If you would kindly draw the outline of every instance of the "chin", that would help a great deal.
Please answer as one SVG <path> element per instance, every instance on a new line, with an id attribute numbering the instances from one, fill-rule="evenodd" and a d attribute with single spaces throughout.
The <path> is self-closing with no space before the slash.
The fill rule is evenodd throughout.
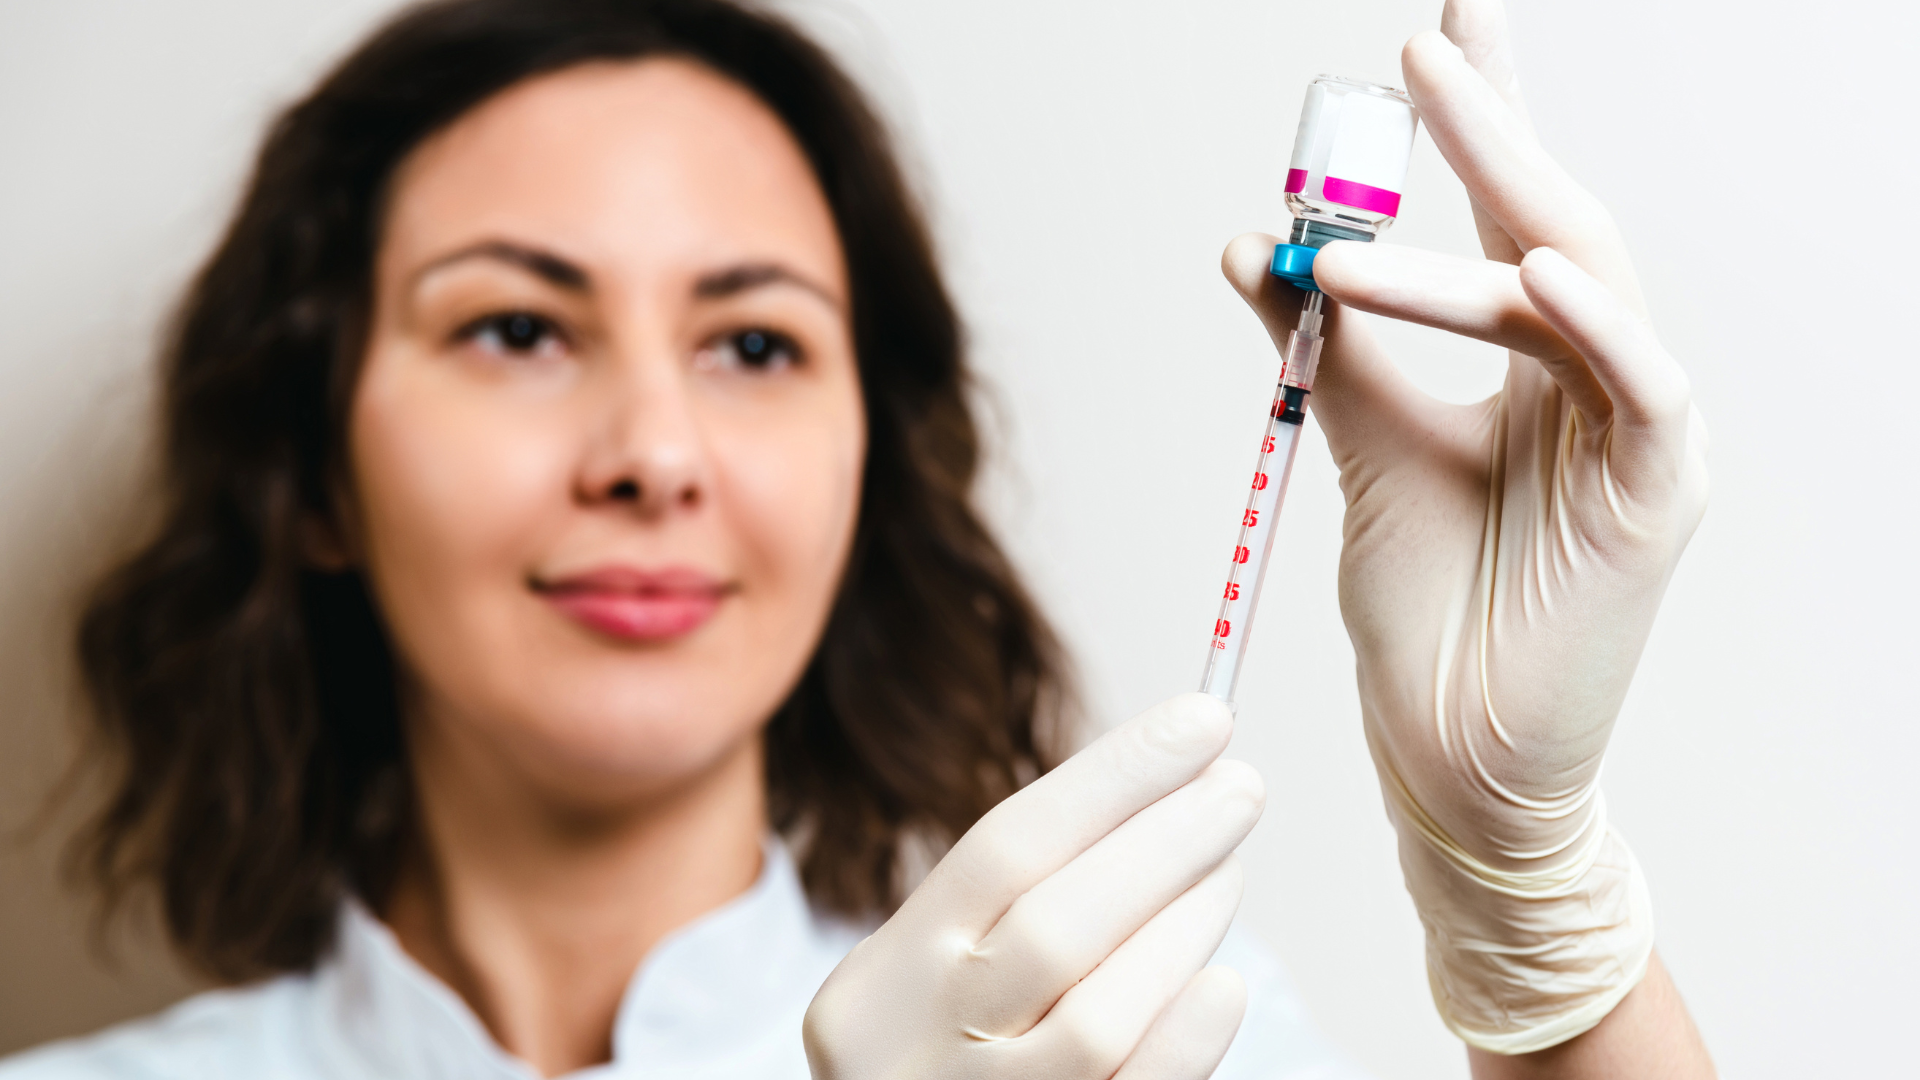
<path id="1" fill-rule="evenodd" d="M 592 798 L 640 798 L 669 789 L 712 770 L 757 737 L 779 704 L 777 699 L 757 707 L 718 687 L 704 693 L 680 692 L 654 681 L 652 685 L 596 687 L 577 683 L 540 696 L 541 708 L 513 725 L 520 730 L 508 737 L 515 753 L 564 792 L 593 792 Z"/>

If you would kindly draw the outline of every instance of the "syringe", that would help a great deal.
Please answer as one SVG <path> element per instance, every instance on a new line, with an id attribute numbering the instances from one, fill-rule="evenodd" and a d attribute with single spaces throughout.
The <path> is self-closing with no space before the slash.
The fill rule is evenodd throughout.
<path id="1" fill-rule="evenodd" d="M 1309 85 L 1286 182 L 1286 201 L 1295 218 L 1289 243 L 1276 245 L 1271 273 L 1305 291 L 1299 322 L 1286 341 L 1281 374 L 1267 422 L 1209 650 L 1200 691 L 1232 703 L 1296 453 L 1321 350 L 1324 298 L 1311 272 L 1316 251 L 1333 240 L 1369 242 L 1395 220 L 1418 119 L 1404 91 L 1323 75 Z"/>
<path id="2" fill-rule="evenodd" d="M 1282 368 L 1252 480 L 1200 690 L 1231 703 L 1270 554 L 1278 518 L 1292 470 L 1323 338 L 1320 334 L 1324 294 L 1315 287 L 1306 293 L 1298 327 L 1289 334 Z"/>

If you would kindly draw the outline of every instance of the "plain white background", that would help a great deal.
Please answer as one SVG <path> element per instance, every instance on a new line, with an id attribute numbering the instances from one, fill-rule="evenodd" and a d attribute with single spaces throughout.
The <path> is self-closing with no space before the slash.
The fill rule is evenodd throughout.
<path id="1" fill-rule="evenodd" d="M 1636 254 L 1659 331 L 1690 372 L 1713 435 L 1714 503 L 1669 592 L 1606 767 L 1610 805 L 1651 875 L 1665 957 L 1729 1076 L 1892 1075 L 1911 1062 L 1918 785 L 1912 407 L 1916 378 L 1912 118 L 1904 80 L 1917 21 L 1911 6 L 1850 0 L 1819 6 L 1656 0 L 1554 5 L 1523 0 L 1512 11 L 1523 80 L 1544 142 L 1615 212 Z M 1013 550 L 1076 651 L 1096 717 L 1108 723 L 1194 684 L 1276 364 L 1263 332 L 1217 274 L 1218 251 L 1240 230 L 1285 228 L 1279 185 L 1304 83 L 1319 70 L 1397 83 L 1399 44 L 1438 21 L 1439 0 L 1139 2 L 808 0 L 797 11 L 857 70 L 904 136 L 971 326 L 998 442 L 985 495 Z M 265 121 L 387 8 L 391 0 L 5 1 L 0 9 L 0 820 L 21 824 L 66 758 L 65 610 L 139 464 L 151 341 L 169 302 L 218 229 Z M 1292 573 L 1269 589 L 1242 692 L 1237 750 L 1268 777 L 1270 810 L 1249 843 L 1245 918 L 1281 951 L 1322 1027 L 1383 1078 L 1464 1076 L 1463 1057 L 1428 1005 L 1419 942 L 1358 726 L 1351 657 L 1333 592 L 1341 504 L 1323 442 L 1311 424 L 1277 544 Z M 0 856 L 0 1052 L 153 1007 L 188 985 L 137 942 L 109 969 L 84 950 L 79 902 L 54 888 L 49 840 Z M 1394 242 L 1473 253 L 1465 195 L 1422 135 Z M 1427 330 L 1384 327 L 1405 368 L 1435 394 L 1465 402 L 1498 387 L 1505 357 Z"/>

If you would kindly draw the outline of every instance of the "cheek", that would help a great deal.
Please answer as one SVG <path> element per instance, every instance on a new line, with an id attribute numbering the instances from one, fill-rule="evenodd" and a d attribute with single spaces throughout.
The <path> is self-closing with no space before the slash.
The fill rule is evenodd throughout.
<path id="1" fill-rule="evenodd" d="M 781 632 L 799 635 L 797 640 L 807 642 L 826 617 L 857 522 L 865 454 L 865 420 L 856 386 L 840 388 L 817 407 L 779 423 L 756 425 L 756 438 L 718 439 L 716 466 L 720 493 L 752 573 L 745 586 L 761 591 L 760 602 L 777 607 Z"/>
<path id="2" fill-rule="evenodd" d="M 508 617 L 517 578 L 525 552 L 551 524 L 556 493 L 566 492 L 567 448 L 528 417 L 492 408 L 432 379 L 371 356 L 355 398 L 350 427 L 350 448 L 363 558 L 382 608 L 402 651 L 427 675 L 446 667 L 457 657 L 475 655 L 471 639 Z"/>

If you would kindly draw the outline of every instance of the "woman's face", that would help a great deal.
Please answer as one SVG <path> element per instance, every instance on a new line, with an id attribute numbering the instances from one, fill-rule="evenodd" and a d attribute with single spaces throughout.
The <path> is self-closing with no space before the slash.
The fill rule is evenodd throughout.
<path id="1" fill-rule="evenodd" d="M 505 761 L 568 798 L 641 797 L 714 764 L 753 738 L 796 681 L 822 631 L 855 530 L 866 428 L 849 323 L 846 272 L 832 215 L 801 151 L 775 115 L 743 88 L 688 60 L 585 65 L 527 81 L 484 103 L 413 152 L 395 176 L 376 268 L 374 322 L 350 417 L 350 547 L 367 574 L 404 666 L 415 723 Z"/>

